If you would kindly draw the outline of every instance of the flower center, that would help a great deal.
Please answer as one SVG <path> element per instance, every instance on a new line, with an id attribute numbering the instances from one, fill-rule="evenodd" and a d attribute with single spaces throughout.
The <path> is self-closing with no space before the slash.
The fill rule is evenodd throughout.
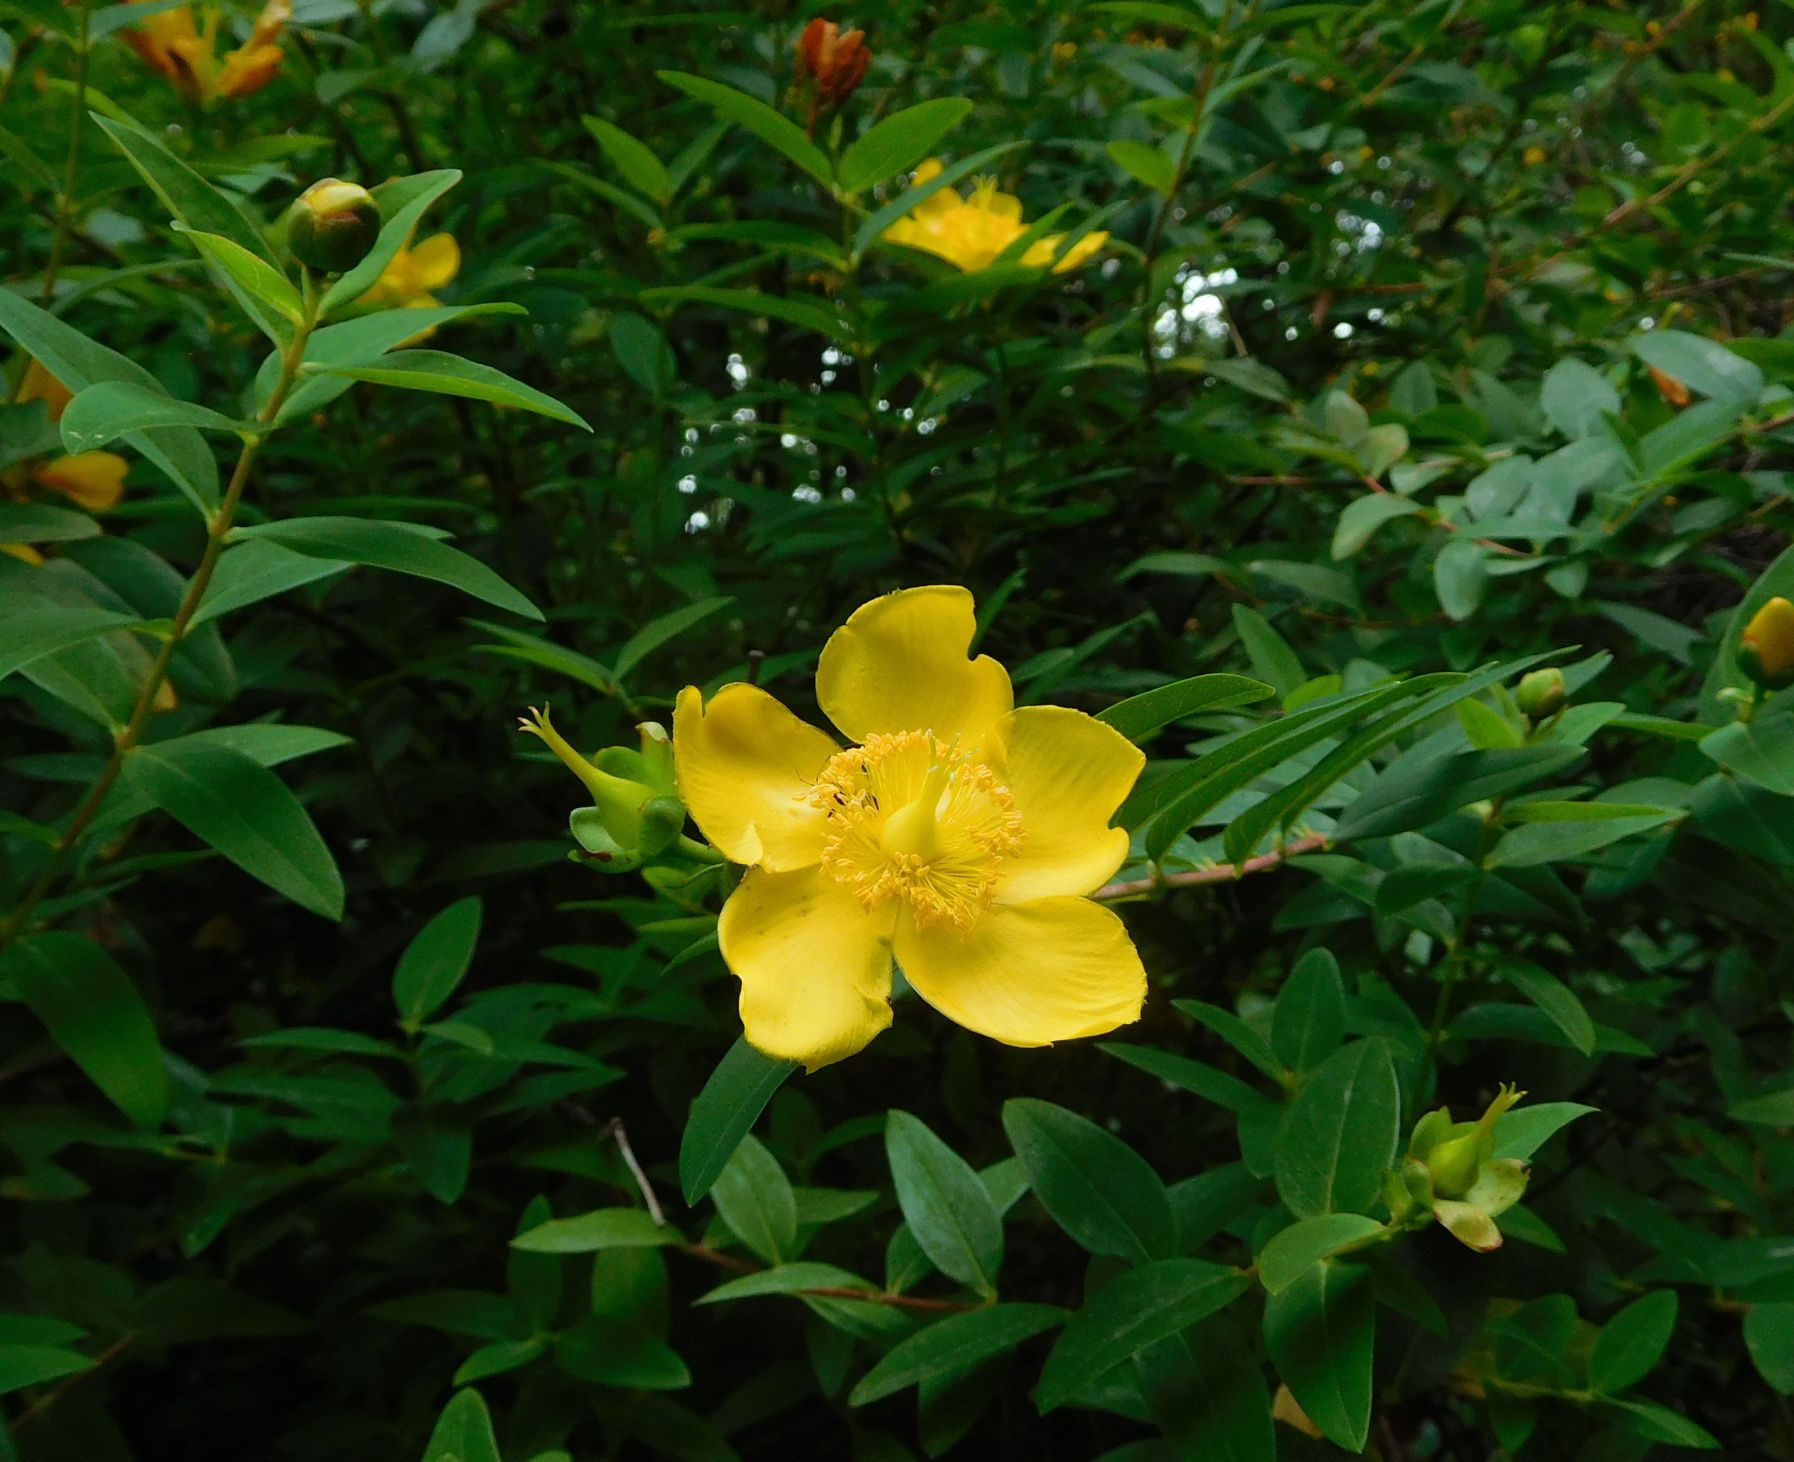
<path id="1" fill-rule="evenodd" d="M 864 744 L 838 753 L 826 763 L 812 791 L 812 801 L 828 815 L 829 828 L 820 863 L 829 876 L 851 889 L 867 911 L 890 899 L 906 900 L 918 925 L 968 928 L 993 897 L 1001 863 L 1020 849 L 1023 829 L 1010 792 L 989 767 L 922 731 L 869 736 Z"/>

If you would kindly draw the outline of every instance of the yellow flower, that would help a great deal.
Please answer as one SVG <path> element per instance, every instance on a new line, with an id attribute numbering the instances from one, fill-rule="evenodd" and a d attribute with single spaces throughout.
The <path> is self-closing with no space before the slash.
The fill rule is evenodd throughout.
<path id="1" fill-rule="evenodd" d="M 1751 678 L 1767 689 L 1778 690 L 1794 685 L 1794 602 L 1778 595 L 1764 603 L 1744 628 L 1739 649 L 1740 661 Z"/>
<path id="2" fill-rule="evenodd" d="M 367 304 L 426 307 L 438 304 L 432 292 L 449 284 L 458 274 L 461 261 L 458 245 L 450 234 L 436 234 L 413 247 L 401 247 L 362 299 Z"/>
<path id="3" fill-rule="evenodd" d="M 741 984 L 740 1009 L 747 1040 L 765 1053 L 817 1068 L 856 1053 L 889 1024 L 893 959 L 916 992 L 953 1022 L 1007 1044 L 1027 1047 L 1100 1034 L 1139 1018 L 1145 971 L 1119 917 L 1089 898 L 1126 861 L 1129 835 L 1108 824 L 1144 765 L 1142 753 L 1112 728 L 1074 709 L 1015 705 L 1007 671 L 990 657 L 968 657 L 975 628 L 972 597 L 963 587 L 933 586 L 892 593 L 860 607 L 824 646 L 816 677 L 817 702 L 852 745 L 845 749 L 752 684 L 731 683 L 708 700 L 690 686 L 676 700 L 673 741 L 678 791 L 701 830 L 726 857 L 749 867 L 720 915 L 720 950 Z"/>
<path id="4" fill-rule="evenodd" d="M 60 495 L 91 512 L 100 513 L 115 507 L 122 497 L 129 463 L 123 457 L 102 450 L 28 461 L 7 471 L 0 480 L 6 495 L 18 500 L 28 500 L 32 485 Z M 41 400 L 52 422 L 60 420 L 73 394 L 33 357 L 27 363 L 15 400 L 18 405 Z M 41 555 L 25 544 L 2 544 L 0 549 L 28 562 L 41 562 Z"/>
<path id="5" fill-rule="evenodd" d="M 266 85 L 277 73 L 283 54 L 276 42 L 292 14 L 291 0 L 269 0 L 256 18 L 249 41 L 218 59 L 216 51 L 222 16 L 217 6 L 201 6 L 203 20 L 196 22 L 192 8 L 184 5 L 152 14 L 125 32 L 126 39 L 145 61 L 168 78 L 178 91 L 205 103 L 246 96 Z"/>
<path id="6" fill-rule="evenodd" d="M 892 242 L 932 253 L 969 272 L 985 269 L 1026 232 L 1019 198 L 997 190 L 994 181 L 980 180 L 967 197 L 950 188 L 940 188 L 887 230 L 885 237 Z M 1097 231 L 1083 236 L 1054 264 L 1063 233 L 1037 239 L 1021 254 L 1020 263 L 1038 268 L 1052 265 L 1054 273 L 1063 273 L 1082 264 L 1106 244 L 1108 233 Z M 925 184 L 943 171 L 940 159 L 928 159 L 913 174 L 912 185 Z"/>
<path id="7" fill-rule="evenodd" d="M 1538 166 L 1548 160 L 1549 154 L 1543 146 L 1533 145 L 1525 149 L 1522 160 L 1525 166 L 1530 167 Z"/>

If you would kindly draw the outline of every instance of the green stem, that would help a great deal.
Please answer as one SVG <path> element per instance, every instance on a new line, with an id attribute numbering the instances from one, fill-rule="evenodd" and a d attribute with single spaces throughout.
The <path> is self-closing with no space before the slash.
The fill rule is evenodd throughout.
<path id="1" fill-rule="evenodd" d="M 175 655 L 186 636 L 224 550 L 261 444 L 274 428 L 277 416 L 299 375 L 309 337 L 315 327 L 322 298 L 308 273 L 304 280 L 304 314 L 292 340 L 283 353 L 280 373 L 274 388 L 255 420 L 265 429 L 246 436 L 222 502 L 209 518 L 205 550 L 184 592 L 173 621 L 139 691 L 126 725 L 115 734 L 113 750 L 100 774 L 80 802 L 33 884 L 0 926 L 0 951 L 25 930 L 33 911 L 54 884 L 118 778 L 126 755 L 139 743 Z"/>
<path id="2" fill-rule="evenodd" d="M 90 57 L 90 27 L 92 0 L 80 0 L 74 104 L 63 182 L 59 195 L 51 246 L 42 281 L 40 299 L 47 308 L 53 299 L 55 282 L 66 246 L 73 217 L 73 201 L 77 179 L 81 140 L 86 113 L 86 95 Z"/>

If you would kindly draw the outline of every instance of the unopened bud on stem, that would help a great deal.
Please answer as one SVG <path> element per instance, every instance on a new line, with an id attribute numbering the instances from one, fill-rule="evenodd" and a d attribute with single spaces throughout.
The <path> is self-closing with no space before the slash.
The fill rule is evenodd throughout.
<path id="1" fill-rule="evenodd" d="M 313 184 L 296 199 L 288 213 L 288 245 L 295 259 L 307 267 L 323 273 L 342 273 L 356 266 L 373 247 L 381 228 L 380 208 L 368 190 L 357 184 L 331 178 Z"/>

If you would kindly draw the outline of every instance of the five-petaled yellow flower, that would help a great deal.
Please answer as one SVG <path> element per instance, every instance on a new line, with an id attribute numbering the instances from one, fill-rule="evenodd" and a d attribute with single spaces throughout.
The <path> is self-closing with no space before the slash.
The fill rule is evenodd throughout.
<path id="1" fill-rule="evenodd" d="M 219 58 L 216 52 L 222 17 L 217 5 L 202 6 L 203 21 L 196 22 L 192 8 L 183 5 L 151 14 L 125 32 L 125 38 L 145 61 L 167 77 L 178 92 L 204 102 L 247 96 L 268 84 L 278 71 L 283 53 L 277 41 L 292 13 L 291 0 L 269 0 L 257 17 L 248 41 Z"/>
<path id="2" fill-rule="evenodd" d="M 888 229 L 884 236 L 889 241 L 935 254 L 969 273 L 986 268 L 1027 231 L 1018 197 L 998 190 L 993 180 L 978 180 L 968 197 L 943 186 Z M 1047 235 L 1035 241 L 1020 256 L 1021 264 L 1038 267 L 1052 266 L 1056 274 L 1078 267 L 1105 245 L 1108 233 L 1095 230 L 1081 238 L 1054 263 L 1064 234 Z M 929 159 L 916 169 L 911 184 L 923 185 L 942 172 L 940 159 Z"/>
<path id="3" fill-rule="evenodd" d="M 747 1040 L 765 1053 L 817 1068 L 857 1052 L 889 1025 L 893 958 L 917 993 L 955 1023 L 1010 1045 L 1031 1046 L 1101 1034 L 1138 1018 L 1145 991 L 1145 971 L 1119 917 L 1089 898 L 1127 859 L 1129 835 L 1109 823 L 1143 766 L 1143 754 L 1114 729 L 1075 709 L 1015 705 L 1008 673 L 989 656 L 969 657 L 975 626 L 972 597 L 963 587 L 933 586 L 892 593 L 860 607 L 826 643 L 815 678 L 818 704 L 852 744 L 845 749 L 754 685 L 728 684 L 706 702 L 695 686 L 680 693 L 673 722 L 677 788 L 699 827 L 719 850 L 748 869 L 722 911 L 718 933 L 724 958 L 741 983 L 740 1009 Z"/>
<path id="4" fill-rule="evenodd" d="M 122 496 L 129 463 L 123 457 L 107 451 L 92 451 L 48 457 L 22 463 L 0 474 L 0 486 L 12 499 L 28 499 L 32 487 L 56 493 L 91 512 L 103 513 L 116 506 Z M 34 358 L 28 361 L 16 397 L 16 405 L 42 400 L 53 423 L 60 419 L 73 394 Z M 33 563 L 42 558 L 29 544 L 0 543 L 0 551 Z"/>

